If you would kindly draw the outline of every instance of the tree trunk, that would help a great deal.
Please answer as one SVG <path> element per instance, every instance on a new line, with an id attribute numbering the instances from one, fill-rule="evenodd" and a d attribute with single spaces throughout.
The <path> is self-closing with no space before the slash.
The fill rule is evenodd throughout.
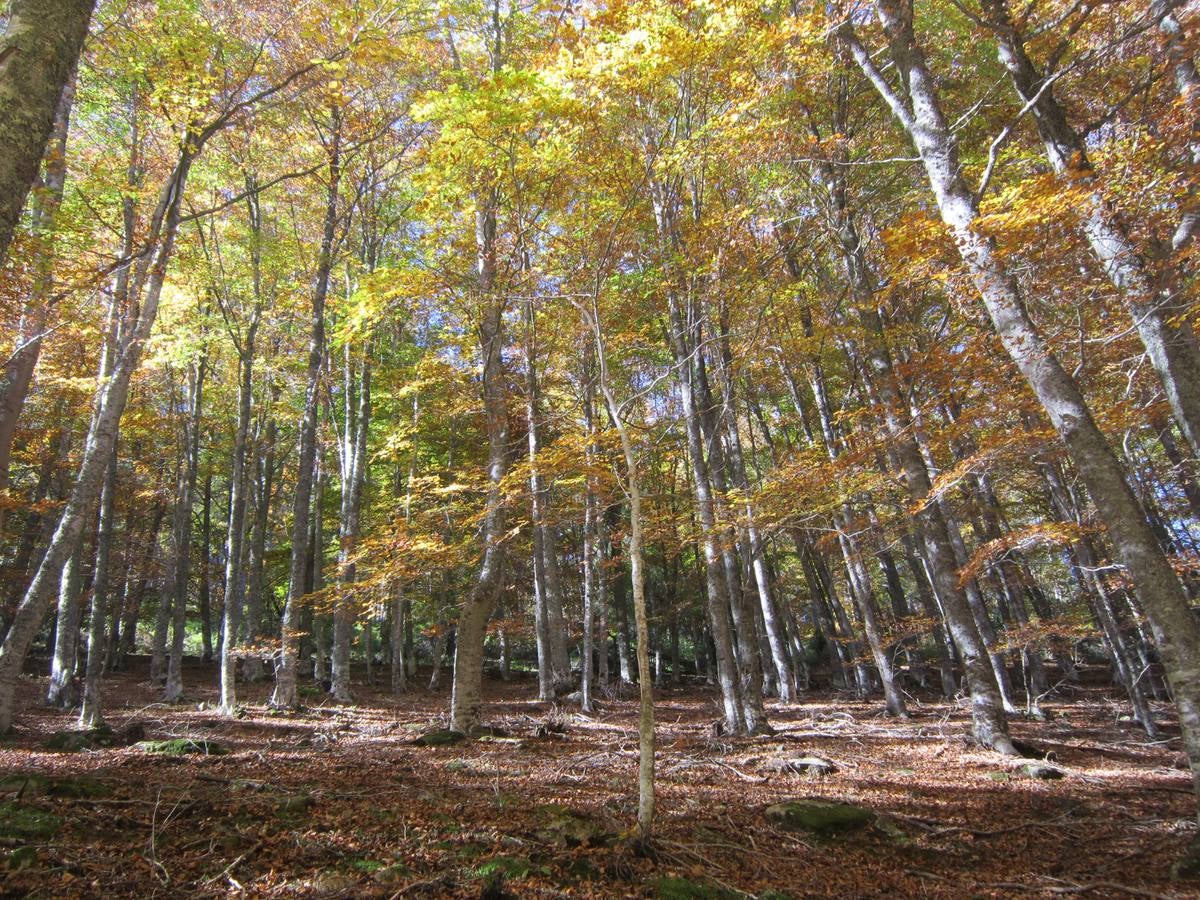
<path id="1" fill-rule="evenodd" d="M 75 680 L 78 652 L 78 643 L 82 606 L 82 586 L 81 559 L 84 549 L 82 543 L 70 556 L 62 571 L 59 587 L 54 649 L 46 703 L 66 709 L 74 707 L 80 698 Z"/>
<path id="2" fill-rule="evenodd" d="M 172 533 L 172 550 L 173 556 L 170 579 L 172 602 L 172 636 L 163 701 L 169 703 L 181 702 L 183 695 L 183 682 L 182 669 L 187 617 L 187 605 L 191 564 L 192 516 L 198 475 L 203 392 L 207 369 L 207 360 L 203 355 L 189 368 L 187 396 L 188 415 L 184 434 L 185 458 L 176 487 L 176 502 Z"/>
<path id="3" fill-rule="evenodd" d="M 211 548 L 211 501 L 212 475 L 211 470 L 206 476 L 202 502 L 201 523 L 200 560 L 201 565 L 198 601 L 201 625 L 202 649 L 202 659 L 205 664 L 210 663 L 213 657 L 213 636 L 211 598 L 210 558 Z"/>
<path id="4" fill-rule="evenodd" d="M 78 723 L 79 728 L 92 729 L 103 723 L 101 680 L 105 656 L 105 628 L 111 603 L 111 553 L 115 520 L 114 505 L 117 486 L 117 455 L 115 447 L 107 466 L 99 503 L 93 595 L 88 633 L 88 641 L 82 702 Z"/>
<path id="5" fill-rule="evenodd" d="M 276 683 L 271 702 L 274 707 L 294 707 L 298 705 L 297 683 L 299 640 L 298 628 L 301 617 L 300 600 L 304 592 L 306 570 L 308 563 L 310 515 L 317 451 L 316 441 L 321 389 L 321 368 L 325 347 L 325 304 L 329 289 L 338 220 L 338 197 L 341 174 L 341 115 L 335 108 L 328 150 L 328 182 L 323 229 L 311 306 L 310 332 L 304 412 L 300 423 L 296 489 L 293 500 L 293 519 L 288 588 L 280 628 L 281 647 L 276 672 Z"/>
<path id="6" fill-rule="evenodd" d="M 237 707 L 236 684 L 236 665 L 247 580 L 243 551 L 248 500 L 246 462 L 253 393 L 253 369 L 256 337 L 263 307 L 261 289 L 261 219 L 256 195 L 252 195 L 249 205 L 251 232 L 251 254 L 255 301 L 255 307 L 238 350 L 238 384 L 237 415 L 230 471 L 230 494 L 228 524 L 225 543 L 224 599 L 220 661 L 220 693 L 219 710 L 226 715 L 233 715 Z"/>
<path id="7" fill-rule="evenodd" d="M 344 395 L 345 411 L 341 459 L 341 478 L 342 486 L 339 551 L 340 589 L 348 593 L 356 577 L 356 565 L 353 558 L 356 550 L 367 461 L 367 441 L 371 409 L 371 375 L 370 348 L 365 348 L 358 383 L 358 410 L 353 407 L 354 389 L 353 365 L 348 342 L 345 349 Z M 352 596 L 340 597 L 334 609 L 334 640 L 332 657 L 330 694 L 337 701 L 347 703 L 353 700 L 350 688 L 350 649 L 356 608 Z"/>
<path id="8" fill-rule="evenodd" d="M 0 369 L 0 491 L 7 489 L 13 439 L 40 353 L 43 338 L 54 306 L 56 254 L 54 246 L 57 214 L 62 201 L 66 178 L 66 151 L 70 120 L 75 94 L 75 75 L 71 74 L 63 88 L 54 119 L 50 145 L 47 149 L 42 190 L 38 191 L 34 214 L 33 230 L 37 243 L 32 251 L 36 254 L 35 278 L 31 297 L 21 315 L 13 351 Z M 0 511 L 0 526 L 4 520 L 4 513 Z"/>
<path id="9" fill-rule="evenodd" d="M 6 30 L 0 40 L 0 266 L 4 262 L 27 196 L 35 181 L 63 90 L 80 55 L 96 0 L 10 0 Z"/>
<path id="10" fill-rule="evenodd" d="M 479 326 L 480 349 L 482 362 L 482 393 L 488 441 L 488 488 L 482 532 L 483 554 L 477 578 L 464 603 L 457 630 L 450 715 L 452 729 L 468 734 L 480 721 L 484 643 L 487 622 L 498 601 L 505 555 L 503 542 L 506 516 L 502 503 L 501 483 L 508 469 L 508 411 L 503 365 L 504 330 L 503 323 L 504 301 L 495 294 L 497 239 L 497 192 L 489 190 L 477 198 L 476 225 L 476 279 L 479 298 L 483 305 Z"/>

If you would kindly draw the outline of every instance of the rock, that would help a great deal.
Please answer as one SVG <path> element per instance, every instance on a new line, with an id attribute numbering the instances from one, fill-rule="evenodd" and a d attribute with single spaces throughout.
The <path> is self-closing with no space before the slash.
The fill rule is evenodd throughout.
<path id="1" fill-rule="evenodd" d="M 142 741 L 134 745 L 136 749 L 152 754 L 171 756 L 179 756 L 188 754 L 209 755 L 223 755 L 228 752 L 224 746 L 214 741 L 203 739 L 177 738 L 168 740 L 152 741 Z"/>
<path id="2" fill-rule="evenodd" d="M 406 865 L 399 864 L 389 865 L 379 869 L 372 873 L 372 880 L 377 883 L 383 885 L 395 885 L 404 881 L 408 876 L 410 871 Z"/>
<path id="3" fill-rule="evenodd" d="M 451 730 L 442 729 L 428 732 L 411 741 L 414 745 L 428 747 L 451 745 L 465 740 L 467 735 L 462 732 Z"/>
<path id="4" fill-rule="evenodd" d="M 864 807 L 842 802 L 819 801 L 802 799 L 782 802 L 768 807 L 765 814 L 767 819 L 777 826 L 787 830 L 800 830 L 822 835 L 828 835 L 860 829 L 872 824 L 876 817 L 874 812 Z"/>
<path id="5" fill-rule="evenodd" d="M 315 798 L 306 793 L 299 794 L 283 796 L 276 804 L 276 812 L 281 815 L 295 815 L 305 813 L 317 804 Z"/>
<path id="6" fill-rule="evenodd" d="M 57 816 L 36 808 L 18 803 L 0 803 L 0 838 L 21 839 L 43 839 L 55 835 L 61 826 L 61 819 Z"/>
<path id="7" fill-rule="evenodd" d="M 998 772 L 989 772 L 986 777 L 990 780 L 1000 782 L 1006 782 L 1012 779 L 1008 772 Z"/>
<path id="8" fill-rule="evenodd" d="M 768 759 L 759 767 L 772 772 L 823 776 L 833 774 L 836 770 L 836 766 L 830 761 L 817 757 L 786 757 Z"/>
<path id="9" fill-rule="evenodd" d="M 1053 780 L 1065 778 L 1065 773 L 1061 770 L 1052 766 L 1035 763 L 1029 763 L 1020 767 L 1020 771 L 1027 777 L 1044 780 Z"/>
<path id="10" fill-rule="evenodd" d="M 559 804 L 547 804 L 537 809 L 546 819 L 546 824 L 536 832 L 541 840 L 569 847 L 582 846 L 603 846 L 612 842 L 614 836 L 603 826 L 586 815 Z"/>
<path id="11" fill-rule="evenodd" d="M 114 746 L 117 742 L 117 737 L 112 728 L 106 725 L 101 725 L 89 730 L 70 730 L 55 732 L 43 742 L 43 746 L 47 749 L 63 752 L 76 752 L 89 751 Z"/>

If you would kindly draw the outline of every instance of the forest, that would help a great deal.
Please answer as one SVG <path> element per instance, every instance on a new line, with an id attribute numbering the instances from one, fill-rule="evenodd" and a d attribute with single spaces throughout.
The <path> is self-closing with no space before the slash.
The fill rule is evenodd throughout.
<path id="1" fill-rule="evenodd" d="M 1183 0 L 2 0 L 0 29 L 0 896 L 43 897 L 1002 897 L 1186 897 L 1200 894 L 1200 78 L 1200 2 Z"/>

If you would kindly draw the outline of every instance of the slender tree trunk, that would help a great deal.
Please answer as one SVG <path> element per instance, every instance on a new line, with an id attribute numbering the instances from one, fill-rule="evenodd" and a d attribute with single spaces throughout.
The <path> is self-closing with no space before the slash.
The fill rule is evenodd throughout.
<path id="1" fill-rule="evenodd" d="M 338 220 L 338 195 L 342 170 L 340 114 L 335 107 L 332 113 L 333 123 L 328 149 L 328 183 L 323 229 L 311 306 L 310 332 L 304 412 L 300 424 L 297 479 L 294 497 L 288 589 L 280 627 L 281 648 L 276 673 L 276 683 L 271 702 L 275 707 L 294 707 L 298 705 L 297 683 L 299 643 L 298 630 L 302 614 L 299 601 L 303 594 L 309 547 L 309 528 L 311 520 L 311 506 L 317 451 L 316 440 L 321 388 L 321 369 L 325 346 L 325 304 L 329 289 Z"/>
<path id="2" fill-rule="evenodd" d="M 201 564 L 198 602 L 201 624 L 202 650 L 202 659 L 206 664 L 211 662 L 213 657 L 213 636 L 211 598 L 210 558 L 211 548 L 211 501 L 212 475 L 211 470 L 206 476 L 202 502 L 201 525 L 200 560 Z"/>
<path id="3" fill-rule="evenodd" d="M 479 326 L 480 349 L 482 362 L 482 393 L 488 441 L 488 489 L 482 533 L 483 555 L 476 580 L 463 606 L 457 627 L 450 715 L 452 729 L 468 734 L 480 722 L 484 644 L 487 623 L 499 599 L 505 554 L 502 540 L 506 518 L 502 500 L 501 483 L 508 469 L 508 408 L 503 366 L 504 326 L 504 302 L 495 292 L 497 240 L 497 193 L 490 190 L 477 198 L 476 227 L 476 279 L 479 298 L 483 305 Z"/>
<path id="4" fill-rule="evenodd" d="M 371 368 L 369 347 L 365 350 L 358 382 L 358 411 L 353 410 L 353 367 L 347 343 L 344 385 L 346 412 L 343 437 L 342 464 L 342 492 L 339 551 L 339 564 L 341 589 L 348 592 L 356 577 L 355 553 L 358 536 L 367 460 L 367 441 L 371 410 Z M 355 609 L 353 597 L 339 598 L 334 611 L 334 640 L 331 671 L 332 675 L 330 693 L 339 702 L 351 702 L 349 661 Z"/>
<path id="5" fill-rule="evenodd" d="M 262 305 L 258 303 L 247 327 L 238 356 L 238 409 L 230 471 L 230 507 L 225 544 L 224 599 L 220 661 L 220 693 L 219 710 L 226 715 L 233 715 L 237 707 L 236 684 L 236 664 L 247 581 L 243 550 L 248 499 L 247 495 L 248 479 L 246 469 L 247 443 L 250 425 L 253 388 L 253 367 L 256 337 Z M 252 240 L 251 250 L 257 297 L 260 289 L 260 247 L 257 206 L 255 201 L 251 206 Z"/>
<path id="6" fill-rule="evenodd" d="M 163 698 L 165 702 L 176 703 L 182 701 L 183 691 L 182 668 L 186 630 L 191 558 L 192 516 L 198 475 L 203 391 L 207 368 L 206 358 L 202 355 L 189 370 L 187 398 L 188 416 L 184 433 L 185 459 L 176 488 L 176 502 L 172 534 L 172 550 L 173 556 L 170 580 L 172 601 L 172 638 Z"/>
<path id="7" fill-rule="evenodd" d="M 639 796 L 637 820 L 640 841 L 646 843 L 651 839 L 655 803 L 654 768 L 655 740 L 653 698 L 650 664 L 650 642 L 645 585 L 641 505 L 642 501 L 639 466 L 635 450 L 624 419 L 610 387 L 603 338 L 597 309 L 593 306 L 591 310 L 585 312 L 593 332 L 599 369 L 598 383 L 612 422 L 620 437 L 626 472 L 625 485 L 630 507 L 629 554 L 637 643 L 637 657 L 639 688 L 639 767 L 638 774 Z"/>
<path id="8" fill-rule="evenodd" d="M 273 419 L 269 418 L 257 443 L 259 448 L 255 485 L 256 503 L 248 550 L 247 596 L 243 630 L 249 641 L 257 647 L 243 658 L 243 673 L 246 680 L 252 682 L 263 680 L 264 674 L 260 644 L 267 638 L 264 626 L 265 566 L 265 553 L 276 464 L 276 448 L 277 427 Z M 272 389 L 269 394 L 273 402 L 275 391 Z"/>
<path id="9" fill-rule="evenodd" d="M 46 700 L 47 704 L 67 709 L 75 706 L 79 699 L 79 693 L 75 682 L 82 603 L 82 588 L 81 557 L 84 552 L 83 542 L 70 556 L 62 572 L 59 586 L 54 648 L 51 671 Z"/>
<path id="10" fill-rule="evenodd" d="M 111 603 L 111 553 L 115 520 L 114 505 L 117 486 L 117 453 L 115 447 L 107 467 L 99 501 L 98 521 L 93 594 L 89 627 L 82 703 L 77 726 L 86 729 L 94 728 L 103 723 L 101 684 L 105 655 L 105 627 Z"/>

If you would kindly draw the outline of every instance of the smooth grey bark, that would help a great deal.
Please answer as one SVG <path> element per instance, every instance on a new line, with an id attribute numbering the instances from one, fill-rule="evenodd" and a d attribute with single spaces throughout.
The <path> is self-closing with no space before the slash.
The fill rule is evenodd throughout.
<path id="1" fill-rule="evenodd" d="M 252 411 L 256 341 L 264 304 L 262 270 L 262 218 L 254 179 L 247 177 L 247 187 L 250 191 L 247 203 L 250 232 L 250 255 L 254 305 L 244 330 L 239 334 L 233 333 L 238 364 L 237 416 L 230 466 L 230 491 L 228 525 L 225 542 L 224 599 L 220 661 L 220 691 L 219 710 L 226 715 L 232 715 L 237 707 L 236 684 L 236 664 L 247 582 L 244 549 L 248 499 L 247 448 Z"/>
<path id="2" fill-rule="evenodd" d="M 242 632 L 254 649 L 242 658 L 243 677 L 250 682 L 262 680 L 264 676 L 261 643 L 267 639 L 264 619 L 266 590 L 265 573 L 266 544 L 277 464 L 276 444 L 278 432 L 276 422 L 270 416 L 270 409 L 276 395 L 276 388 L 272 385 L 268 392 L 269 401 L 265 404 L 267 420 L 255 427 L 256 458 L 252 497 L 255 509 L 247 551 L 247 578 L 246 601 Z"/>
<path id="3" fill-rule="evenodd" d="M 1088 599 L 1089 605 L 1099 625 L 1110 653 L 1117 679 L 1125 689 L 1135 716 L 1151 740 L 1158 737 L 1158 729 L 1143 686 L 1139 668 L 1117 620 L 1114 604 L 1101 573 L 1102 565 L 1090 536 L 1085 535 L 1072 542 L 1068 559 L 1071 574 Z M 1061 521 L 1083 525 L 1082 511 L 1064 484 L 1057 462 L 1042 462 L 1039 467 L 1046 484 L 1050 507 Z"/>
<path id="4" fill-rule="evenodd" d="M 115 521 L 114 505 L 117 486 L 117 453 L 115 447 L 106 470 L 99 500 L 93 594 L 90 615 L 82 702 L 77 724 L 81 729 L 92 729 L 103 723 L 101 680 L 105 659 L 105 627 L 112 602 L 112 549 Z"/>
<path id="5" fill-rule="evenodd" d="M 997 253 L 993 240 L 975 227 L 978 214 L 976 199 L 963 181 L 956 144 L 941 109 L 937 89 L 913 34 L 911 6 L 898 0 L 876 0 L 875 7 L 891 45 L 891 56 L 906 85 L 907 102 L 889 84 L 846 25 L 841 32 L 850 43 L 855 59 L 909 134 L 923 162 L 938 207 L 1006 351 L 1033 390 L 1077 466 L 1123 565 L 1131 576 L 1160 653 L 1175 700 L 1195 787 L 1200 791 L 1200 626 L 1191 614 L 1184 588 L 1162 551 L 1142 509 L 1125 478 L 1124 471 L 1077 386 L 1030 319 L 1016 282 Z"/>
<path id="6" fill-rule="evenodd" d="M 478 574 L 460 613 L 456 635 L 450 717 L 451 728 L 466 733 L 477 727 L 480 720 L 484 643 L 487 623 L 499 599 L 506 548 L 502 542 L 507 517 L 502 502 L 501 482 L 508 470 L 508 405 L 503 362 L 505 301 L 496 292 L 498 192 L 489 189 L 476 198 L 475 237 L 476 253 L 475 274 L 477 297 L 482 307 L 478 325 L 481 360 L 481 388 L 488 444 L 487 468 L 488 484 L 482 532 L 483 552 Z"/>
<path id="7" fill-rule="evenodd" d="M 338 196 L 342 170 L 341 141 L 341 116 L 336 107 L 332 110 L 332 123 L 326 149 L 328 156 L 326 195 L 323 226 L 311 303 L 305 401 L 299 431 L 296 487 L 293 499 L 293 518 L 288 588 L 280 628 L 280 650 L 275 673 L 276 682 L 271 701 L 274 707 L 295 707 L 299 703 L 297 685 L 299 648 L 300 600 L 304 593 L 309 554 L 309 536 L 313 487 L 317 453 L 316 437 L 321 391 L 321 370 L 325 347 L 325 307 L 329 289 L 338 220 Z"/>
<path id="8" fill-rule="evenodd" d="M 721 692 L 726 730 L 732 734 L 742 734 L 747 730 L 741 685 L 739 680 L 729 600 L 730 594 L 722 555 L 709 467 L 704 454 L 704 443 L 695 387 L 694 351 L 678 298 L 670 291 L 670 340 L 678 375 L 679 392 L 681 397 L 689 458 L 692 490 L 696 503 L 696 515 L 700 527 L 709 623 L 716 650 L 716 673 Z"/>
<path id="9" fill-rule="evenodd" d="M 200 616 L 202 647 L 202 661 L 207 664 L 212 661 L 213 651 L 213 639 L 211 597 L 211 522 L 212 474 L 210 470 L 206 476 L 201 509 L 201 529 L 199 555 L 201 564 L 199 575 L 198 598 L 198 611 Z"/>
<path id="10" fill-rule="evenodd" d="M 0 368 L 0 492 L 8 487 L 12 444 L 40 353 L 43 339 L 56 301 L 54 273 L 57 259 L 55 251 L 55 221 L 62 202 L 67 175 L 66 154 L 70 120 L 75 94 L 75 77 L 73 72 L 64 86 L 55 115 L 45 161 L 44 173 L 33 209 L 32 233 L 36 241 L 32 251 L 36 254 L 34 282 L 30 298 L 22 312 L 15 336 L 15 346 Z M 0 511 L 0 523 L 4 522 L 4 514 Z"/>
<path id="11" fill-rule="evenodd" d="M 168 583 L 172 603 L 171 626 L 171 641 L 163 699 L 168 704 L 182 701 L 183 691 L 182 668 L 186 628 L 192 548 L 193 513 L 199 466 L 200 432 L 203 404 L 203 389 L 207 373 L 207 358 L 202 354 L 189 368 L 186 398 L 187 415 L 184 432 L 185 457 L 176 485 L 171 548 L 173 555 Z"/>
<path id="12" fill-rule="evenodd" d="M 621 407 L 616 401 L 610 382 L 602 326 L 595 298 L 590 309 L 582 308 L 594 342 L 598 369 L 597 385 L 603 397 L 611 421 L 619 436 L 625 465 L 625 488 L 630 510 L 628 547 L 637 641 L 637 660 L 639 691 L 639 761 L 638 776 L 639 796 L 637 818 L 639 839 L 644 843 L 650 841 L 655 808 L 654 761 L 655 749 L 655 735 L 652 680 L 650 662 L 650 636 L 647 609 L 645 567 L 643 547 L 642 498 L 639 462 Z"/>
<path id="13" fill-rule="evenodd" d="M 96 0 L 10 0 L 6 29 L 0 40 L 0 266 L 4 262 L 28 194 L 36 179 L 63 90 L 79 58 Z"/>
<path id="14" fill-rule="evenodd" d="M 763 689 L 763 670 L 757 631 L 758 605 L 744 587 L 738 552 L 749 553 L 732 525 L 733 513 L 726 499 L 729 495 L 729 463 L 723 438 L 724 432 L 719 420 L 721 409 L 713 396 L 709 379 L 702 313 L 696 308 L 691 330 L 694 353 L 695 390 L 700 409 L 700 425 L 712 488 L 725 590 L 733 627 L 733 637 L 743 718 L 746 730 L 750 734 L 772 733 L 764 708 Z M 718 327 L 726 329 L 723 320 Z"/>
<path id="15" fill-rule="evenodd" d="M 339 529 L 339 574 L 340 590 L 349 594 L 356 577 L 355 553 L 358 539 L 367 460 L 367 443 L 371 411 L 371 373 L 370 346 L 365 348 L 360 365 L 356 391 L 351 348 L 348 341 L 344 350 L 344 423 L 339 457 L 342 489 Z M 353 596 L 340 597 L 334 609 L 334 637 L 331 661 L 331 696 L 340 702 L 352 702 L 353 698 L 350 688 L 350 645 L 354 629 L 355 611 Z M 353 406 L 356 392 L 358 399 L 357 409 Z"/>
<path id="16" fill-rule="evenodd" d="M 394 586 L 391 607 L 390 638 L 391 655 L 390 668 L 391 689 L 393 694 L 403 693 L 408 687 L 407 661 L 409 654 L 406 638 L 407 628 L 411 614 L 411 604 L 401 584 Z"/>
<path id="17" fill-rule="evenodd" d="M 1193 58 L 1192 43 L 1184 32 L 1180 19 L 1174 14 L 1184 0 L 1152 0 L 1148 13 L 1157 20 L 1159 31 L 1164 40 L 1166 57 L 1171 69 L 1178 95 L 1190 119 L 1191 135 L 1188 144 L 1188 160 L 1193 170 L 1200 167 L 1200 77 Z M 1193 178 L 1193 183 L 1182 203 L 1181 217 L 1171 238 L 1171 251 L 1177 253 L 1190 245 L 1200 227 L 1200 199 Z"/>
<path id="18" fill-rule="evenodd" d="M 716 649 L 717 678 L 721 692 L 725 729 L 732 734 L 745 734 L 746 726 L 741 686 L 738 675 L 729 602 L 730 595 L 722 556 L 709 466 L 705 458 L 703 431 L 696 380 L 695 351 L 691 337 L 693 330 L 685 319 L 681 298 L 674 289 L 667 291 L 669 308 L 668 340 L 676 368 L 687 443 L 691 482 L 703 550 L 707 608 L 709 623 Z M 674 251 L 678 244 L 674 223 L 674 199 L 666 188 L 651 184 L 659 236 L 665 255 Z"/>
<path id="19" fill-rule="evenodd" d="M 74 707 L 79 699 L 79 692 L 75 681 L 78 653 L 78 642 L 82 612 L 83 580 L 81 570 L 81 557 L 85 549 L 81 544 L 70 556 L 62 571 L 59 585 L 54 648 L 46 700 L 47 704 L 64 708 Z"/>
<path id="20" fill-rule="evenodd" d="M 584 713 L 593 712 L 592 696 L 595 666 L 594 635 L 597 604 L 603 562 L 600 555 L 599 536 L 600 509 L 595 475 L 597 426 L 595 405 L 596 381 L 595 351 L 589 340 L 582 367 L 583 397 L 582 409 L 585 438 L 585 463 L 587 470 L 584 506 L 582 575 L 583 629 L 581 655 L 580 707 Z M 607 649 L 602 635 L 601 649 L 606 656 Z"/>
<path id="21" fill-rule="evenodd" d="M 539 349 L 537 331 L 536 313 L 531 299 L 525 306 L 525 353 L 526 411 L 531 523 L 533 534 L 535 612 L 537 620 L 537 639 L 540 699 L 549 700 L 570 683 L 571 676 L 556 546 L 556 530 L 545 522 L 549 493 L 539 467 L 541 394 L 537 365 Z"/>

